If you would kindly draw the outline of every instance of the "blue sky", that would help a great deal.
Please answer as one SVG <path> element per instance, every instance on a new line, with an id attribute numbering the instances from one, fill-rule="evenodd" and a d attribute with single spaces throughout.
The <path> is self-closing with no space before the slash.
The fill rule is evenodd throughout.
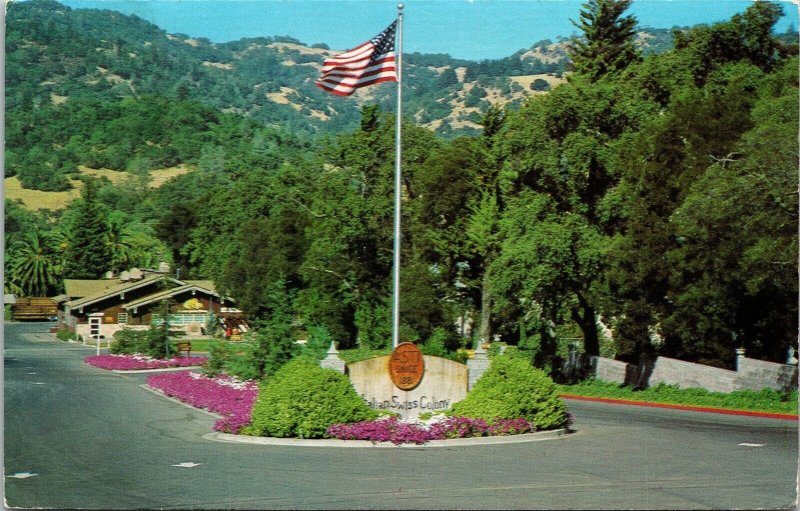
<path id="1" fill-rule="evenodd" d="M 108 9 L 136 15 L 171 33 L 183 33 L 195 37 L 205 37 L 215 42 L 225 42 L 247 37 L 289 35 L 307 44 L 324 43 L 336 50 L 343 50 L 361 43 L 383 30 L 396 16 L 397 0 L 60 0 L 71 8 L 93 8 Z M 576 31 L 569 20 L 577 20 L 582 0 L 405 0 L 403 42 L 404 52 L 447 53 L 454 57 L 473 60 L 505 57 L 540 40 L 567 37 Z M 751 2 L 744 0 L 634 0 L 630 13 L 636 16 L 641 27 L 666 28 L 727 20 L 734 14 L 745 10 Z M 798 27 L 798 6 L 788 1 L 781 1 L 786 16 L 775 27 L 781 33 L 790 25 Z"/>

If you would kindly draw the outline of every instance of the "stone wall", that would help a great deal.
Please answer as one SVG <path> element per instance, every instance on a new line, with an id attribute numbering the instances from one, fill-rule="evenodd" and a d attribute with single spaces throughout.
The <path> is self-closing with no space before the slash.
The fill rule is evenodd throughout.
<path id="1" fill-rule="evenodd" d="M 737 372 L 729 370 L 662 357 L 657 357 L 647 384 L 651 386 L 661 383 L 669 385 L 677 385 L 684 388 L 703 388 L 715 392 L 730 392 L 735 390 L 734 381 L 737 377 Z"/>
<path id="2" fill-rule="evenodd" d="M 764 388 L 770 388 L 778 390 L 791 386 L 797 387 L 797 366 L 781 364 L 743 357 L 737 357 L 737 375 L 734 384 L 736 390 L 760 390 Z"/>
<path id="3" fill-rule="evenodd" d="M 731 392 L 737 390 L 760 390 L 767 388 L 778 390 L 792 389 L 797 387 L 798 368 L 794 365 L 773 363 L 744 357 L 743 349 L 737 353 L 737 370 L 733 371 L 659 356 L 653 362 L 637 365 L 600 357 L 590 357 L 590 374 L 599 380 L 641 387 L 656 385 L 660 383 L 687 388 L 701 388 L 716 392 Z"/>
<path id="4" fill-rule="evenodd" d="M 593 371 L 595 378 L 605 381 L 623 384 L 627 383 L 626 378 L 628 364 L 624 362 L 606 358 L 598 357 L 592 357 L 592 363 Z"/>

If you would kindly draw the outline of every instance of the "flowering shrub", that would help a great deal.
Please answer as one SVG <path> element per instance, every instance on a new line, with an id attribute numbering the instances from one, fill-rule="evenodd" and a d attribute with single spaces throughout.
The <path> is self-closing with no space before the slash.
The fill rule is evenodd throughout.
<path id="1" fill-rule="evenodd" d="M 168 360 L 155 359 L 144 355 L 110 355 L 100 355 L 88 356 L 83 360 L 88 364 L 102 369 L 113 370 L 135 370 L 156 369 L 174 367 L 181 367 L 198 366 L 202 365 L 208 361 L 206 357 L 195 356 L 191 357 L 180 357 L 178 356 Z"/>
<path id="2" fill-rule="evenodd" d="M 375 442 L 391 442 L 396 445 L 407 443 L 422 444 L 431 440 L 488 436 L 501 436 L 525 433 L 535 431 L 534 425 L 524 419 L 499 419 L 490 424 L 482 419 L 473 419 L 465 417 L 449 417 L 427 424 L 423 422 L 404 422 L 393 416 L 372 421 L 367 421 L 350 424 L 337 424 L 330 426 L 327 430 L 327 435 L 334 438 L 346 440 L 367 440 Z"/>
<path id="3" fill-rule="evenodd" d="M 146 384 L 150 387 L 161 391 L 168 396 L 173 397 L 193 406 L 205 409 L 224 416 L 216 422 L 214 429 L 223 432 L 236 434 L 245 426 L 250 423 L 253 404 L 258 394 L 258 384 L 251 381 L 241 381 L 233 377 L 222 375 L 211 378 L 189 371 L 172 372 L 152 375 L 147 379 Z"/>

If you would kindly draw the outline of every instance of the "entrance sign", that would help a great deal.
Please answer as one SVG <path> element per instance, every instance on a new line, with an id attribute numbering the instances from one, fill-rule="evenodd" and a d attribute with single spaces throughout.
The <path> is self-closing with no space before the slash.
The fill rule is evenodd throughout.
<path id="1" fill-rule="evenodd" d="M 390 371 L 393 355 L 386 355 L 353 363 L 347 365 L 348 376 L 353 386 L 366 404 L 372 408 L 396 413 L 407 418 L 416 417 L 425 412 L 437 412 L 447 410 L 455 403 L 466 398 L 468 378 L 466 365 L 455 361 L 439 357 L 424 355 L 420 355 L 421 365 L 418 372 L 400 375 L 406 377 L 423 375 L 417 385 L 410 390 L 401 389 L 393 380 Z M 400 363 L 401 356 L 397 355 L 395 364 L 409 368 L 411 357 L 407 357 L 406 363 Z M 405 353 L 406 348 L 402 348 L 401 354 Z"/>
<path id="2" fill-rule="evenodd" d="M 424 374 L 424 361 L 422 353 L 416 345 L 412 343 L 405 342 L 398 345 L 393 351 L 389 359 L 389 372 L 391 379 L 395 386 L 402 390 L 412 390 L 418 386 L 422 379 Z"/>

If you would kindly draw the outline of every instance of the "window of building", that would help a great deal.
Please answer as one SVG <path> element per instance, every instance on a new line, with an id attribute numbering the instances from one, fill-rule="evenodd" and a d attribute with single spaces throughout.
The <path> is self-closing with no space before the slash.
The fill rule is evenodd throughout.
<path id="1" fill-rule="evenodd" d="M 189 312 L 173 313 L 169 314 L 169 325 L 174 326 L 183 326 L 191 324 L 201 324 L 203 325 L 207 323 L 209 319 L 208 313 L 204 311 L 200 311 L 196 312 Z M 152 314 L 151 323 L 154 325 L 159 325 L 163 324 L 163 315 L 155 313 Z"/>

